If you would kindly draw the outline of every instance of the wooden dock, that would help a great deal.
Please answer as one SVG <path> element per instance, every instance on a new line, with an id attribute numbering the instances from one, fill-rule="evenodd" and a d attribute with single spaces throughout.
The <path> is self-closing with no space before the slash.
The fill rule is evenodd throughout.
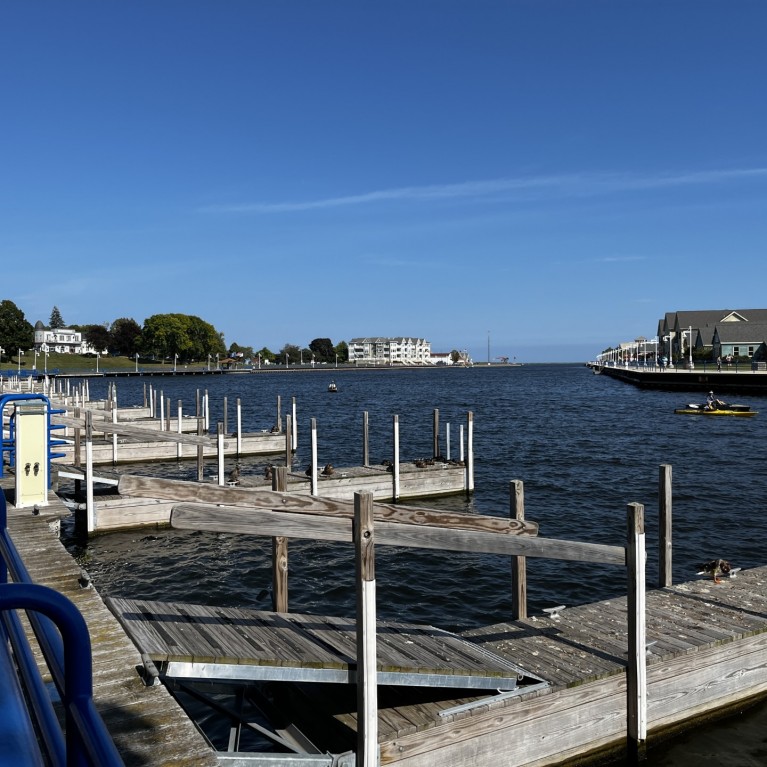
<path id="1" fill-rule="evenodd" d="M 517 767 L 553 764 L 602 749 L 625 750 L 626 724 L 627 609 L 625 597 L 563 610 L 555 619 L 547 614 L 467 631 L 458 637 L 434 628 L 379 622 L 378 684 L 387 688 L 379 691 L 378 738 L 382 763 L 407 767 L 452 767 L 470 762 L 488 767 Z M 280 711 L 320 747 L 354 748 L 357 728 L 356 700 L 346 684 L 354 681 L 354 619 L 348 619 L 113 599 L 107 601 L 137 645 L 153 659 L 166 679 L 238 679 L 300 686 L 300 693 L 276 695 L 292 709 Z M 767 568 L 756 568 L 717 584 L 704 578 L 647 593 L 648 716 L 651 733 L 722 712 L 727 706 L 767 691 Z M 323 744 L 322 732 L 331 740 Z"/>
<path id="2" fill-rule="evenodd" d="M 71 556 L 59 541 L 57 533 L 60 519 L 70 513 L 52 493 L 48 505 L 40 507 L 36 514 L 30 509 L 15 510 L 10 503 L 13 493 L 9 491 L 8 517 L 9 531 L 33 580 L 54 589 L 69 598 L 85 618 L 93 647 L 94 701 L 127 767 L 213 767 L 218 764 L 213 751 L 166 689 L 162 685 L 145 686 L 137 672 L 142 663 L 140 654 Z M 11 487 L 8 480 L 3 480 L 3 488 Z"/>

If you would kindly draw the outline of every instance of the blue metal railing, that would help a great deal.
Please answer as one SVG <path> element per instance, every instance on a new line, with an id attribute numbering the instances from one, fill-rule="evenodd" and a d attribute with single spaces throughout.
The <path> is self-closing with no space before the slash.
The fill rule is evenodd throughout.
<path id="1" fill-rule="evenodd" d="M 46 405 L 46 422 L 48 438 L 47 456 L 48 486 L 51 486 L 51 458 L 64 457 L 64 453 L 51 451 L 53 447 L 66 444 L 65 440 L 51 438 L 52 431 L 66 428 L 62 425 L 51 424 L 51 414 L 59 414 L 67 412 L 62 409 L 51 409 L 50 401 L 45 395 L 37 393 L 13 393 L 0 396 L 0 419 L 6 406 L 9 402 L 35 400 L 43 401 Z M 9 439 L 2 438 L 2 452 L 8 452 L 10 466 L 15 466 L 16 448 L 16 421 L 14 412 L 9 421 Z M 3 463 L 0 455 L 0 477 L 3 477 Z"/>
<path id="2" fill-rule="evenodd" d="M 7 508 L 4 495 L 0 493 L 0 655 L 5 650 L 0 666 L 2 689 L 0 704 L 6 728 L 11 730 L 3 741 L 10 744 L 7 753 L 0 754 L 0 765 L 49 764 L 70 767 L 120 767 L 123 762 L 93 702 L 92 683 L 91 643 L 86 623 L 74 604 L 63 595 L 45 586 L 34 584 L 7 530 Z M 48 692 L 17 614 L 18 609 L 25 610 L 60 697 L 65 714 L 65 735 L 61 730 Z M 36 742 L 37 749 L 29 751 L 30 738 Z"/>

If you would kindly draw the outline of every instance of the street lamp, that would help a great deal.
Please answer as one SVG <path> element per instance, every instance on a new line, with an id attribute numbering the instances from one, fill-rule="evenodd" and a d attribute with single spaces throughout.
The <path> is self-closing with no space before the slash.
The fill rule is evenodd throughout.
<path id="1" fill-rule="evenodd" d="M 258 353 L 258 369 L 261 369 L 261 355 L 262 354 Z"/>
<path id="2" fill-rule="evenodd" d="M 209 353 L 207 356 L 207 369 L 209 373 L 211 368 L 210 369 L 211 356 Z"/>
<path id="3" fill-rule="evenodd" d="M 33 371 L 36 372 L 37 368 L 37 359 L 39 355 L 39 352 L 36 348 L 32 351 L 34 351 Z"/>
<path id="4" fill-rule="evenodd" d="M 138 352 L 136 353 L 135 354 L 135 372 L 138 373 L 138 362 L 139 356 Z"/>
<path id="5" fill-rule="evenodd" d="M 174 353 L 174 369 L 173 367 L 174 374 L 177 370 L 177 367 L 178 353 Z"/>
<path id="6" fill-rule="evenodd" d="M 100 353 L 98 352 L 96 352 L 96 373 L 100 372 L 99 371 L 99 363 Z"/>
<path id="7" fill-rule="evenodd" d="M 219 364 L 219 353 L 216 353 L 216 370 L 218 370 L 220 369 Z"/>
<path id="8" fill-rule="evenodd" d="M 18 373 L 20 377 L 21 365 L 21 356 L 22 356 L 24 352 L 19 348 L 18 349 L 18 354 L 17 358 L 18 362 Z"/>
<path id="9" fill-rule="evenodd" d="M 48 370 L 47 372 L 47 369 L 48 352 L 47 348 L 44 351 L 44 373 L 47 377 Z"/>
<path id="10" fill-rule="evenodd" d="M 338 365 L 338 355 L 336 352 L 335 357 L 335 366 L 337 369 Z"/>

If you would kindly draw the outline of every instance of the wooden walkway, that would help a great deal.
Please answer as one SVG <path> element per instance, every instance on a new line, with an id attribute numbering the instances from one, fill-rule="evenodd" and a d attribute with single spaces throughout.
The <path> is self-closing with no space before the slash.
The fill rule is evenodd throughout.
<path id="1" fill-rule="evenodd" d="M 218 763 L 213 751 L 163 685 L 145 686 L 136 670 L 142 663 L 140 655 L 95 590 L 85 582 L 80 568 L 58 539 L 57 532 L 60 519 L 70 513 L 53 493 L 48 504 L 35 515 L 30 509 L 16 510 L 8 503 L 9 532 L 33 580 L 37 583 L 48 586 L 63 594 L 73 602 L 86 620 L 92 641 L 94 701 L 127 767 L 212 767 Z M 2 484 L 4 488 L 13 486 L 6 477 Z M 9 491 L 9 502 L 14 494 Z"/>
<path id="2" fill-rule="evenodd" d="M 543 613 L 528 619 L 474 629 L 460 635 L 466 644 L 439 630 L 383 623 L 379 625 L 379 739 L 381 763 L 423 767 L 463 765 L 470 758 L 484 767 L 551 764 L 602 748 L 625 749 L 626 716 L 627 610 L 625 597 L 563 610 L 557 619 Z M 727 706 L 767 692 L 767 568 L 755 568 L 716 584 L 708 577 L 647 593 L 648 720 L 652 731 L 723 712 Z M 144 651 L 170 669 L 177 660 L 176 674 L 194 676 L 202 663 L 261 665 L 259 673 L 240 670 L 238 678 L 289 680 L 297 667 L 306 669 L 297 682 L 348 681 L 348 664 L 354 656 L 354 620 L 111 600 L 126 629 Z M 300 685 L 306 700 L 305 719 L 294 722 L 312 738 L 321 738 L 323 732 L 342 733 L 340 745 L 354 749 L 357 717 L 355 697 L 347 685 Z M 477 677 L 476 662 L 489 680 L 503 673 L 504 665 L 528 672 L 527 682 L 508 694 L 501 679 L 485 686 L 468 684 L 452 693 L 445 680 L 454 675 L 454 687 L 462 685 L 461 674 Z M 290 696 L 290 716 L 300 717 L 301 706 Z M 320 674 L 319 669 L 341 670 L 335 679 Z M 411 680 L 423 673 L 419 687 Z"/>
<path id="3" fill-rule="evenodd" d="M 114 598 L 108 598 L 107 603 L 137 645 L 168 677 L 228 680 L 351 683 L 356 682 L 356 627 L 354 619 L 290 613 L 282 613 Z M 378 684 L 488 689 L 514 689 L 525 673 L 522 669 L 494 653 L 446 631 L 434 627 L 387 621 L 377 624 Z"/>

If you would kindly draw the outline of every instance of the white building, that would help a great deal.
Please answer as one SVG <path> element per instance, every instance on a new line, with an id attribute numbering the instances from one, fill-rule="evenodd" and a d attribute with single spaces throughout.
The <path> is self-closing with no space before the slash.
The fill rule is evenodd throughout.
<path id="1" fill-rule="evenodd" d="M 431 364 L 431 348 L 430 343 L 424 339 L 409 337 L 388 338 L 384 337 L 372 337 L 368 338 L 353 338 L 348 345 L 350 363 L 358 363 L 366 365 L 420 365 Z"/>
<path id="2" fill-rule="evenodd" d="M 85 354 L 105 353 L 104 351 L 94 349 L 91 345 L 84 341 L 80 332 L 69 328 L 46 329 L 40 320 L 35 324 L 34 333 L 34 347 L 38 352 Z"/>

